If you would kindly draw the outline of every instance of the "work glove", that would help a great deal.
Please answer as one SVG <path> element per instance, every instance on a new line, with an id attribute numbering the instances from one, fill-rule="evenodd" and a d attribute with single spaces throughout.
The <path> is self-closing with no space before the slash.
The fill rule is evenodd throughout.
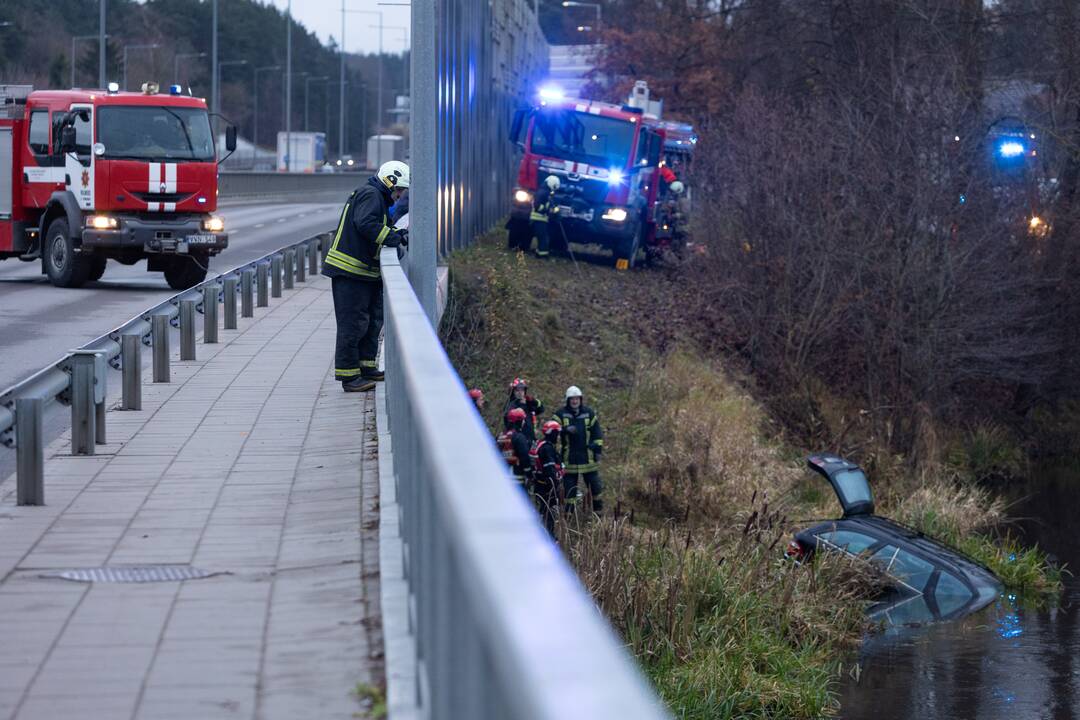
<path id="1" fill-rule="evenodd" d="M 569 425 L 565 430 L 566 433 L 570 435 L 576 435 L 578 430 L 577 426 Z"/>
<path id="2" fill-rule="evenodd" d="M 400 246 L 404 247 L 408 247 L 409 243 L 408 236 L 408 228 L 396 231 L 399 237 Z"/>
<path id="3" fill-rule="evenodd" d="M 602 454 L 603 450 L 602 446 L 597 445 L 593 444 L 588 447 L 593 453 L 598 460 L 601 454 Z"/>

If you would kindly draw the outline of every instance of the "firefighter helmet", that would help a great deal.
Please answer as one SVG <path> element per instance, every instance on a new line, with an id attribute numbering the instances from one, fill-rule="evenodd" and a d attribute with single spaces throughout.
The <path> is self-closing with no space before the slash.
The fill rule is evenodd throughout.
<path id="1" fill-rule="evenodd" d="M 520 408 L 513 408 L 506 413 L 506 420 L 512 425 L 516 425 L 525 421 L 526 417 L 526 414 L 524 410 Z"/>
<path id="2" fill-rule="evenodd" d="M 571 386 L 566 390 L 565 397 L 567 399 L 575 397 L 579 398 L 583 397 L 582 391 L 576 386 Z"/>
<path id="3" fill-rule="evenodd" d="M 560 188 L 561 183 L 558 177 L 554 175 L 550 175 L 545 179 L 545 183 L 549 190 L 554 191 Z"/>
<path id="4" fill-rule="evenodd" d="M 680 181 L 676 180 L 670 184 L 669 188 L 672 193 L 676 195 L 679 195 L 683 193 L 685 188 L 684 184 Z"/>
<path id="5" fill-rule="evenodd" d="M 473 388 L 468 391 L 469 396 L 473 401 L 483 400 L 484 396 L 483 392 L 478 388 Z"/>
<path id="6" fill-rule="evenodd" d="M 379 169 L 377 175 L 381 182 L 387 187 L 391 189 L 400 188 L 407 189 L 410 185 L 410 173 L 408 165 L 400 161 L 393 160 L 382 164 Z"/>
<path id="7" fill-rule="evenodd" d="M 528 383 L 526 379 L 520 377 L 516 377 L 511 381 L 509 388 L 510 392 L 512 392 L 519 387 L 528 388 Z"/>
<path id="8" fill-rule="evenodd" d="M 560 432 L 562 428 L 560 422 L 553 420 L 549 420 L 543 424 L 542 429 L 542 434 L 545 436 L 554 432 Z"/>

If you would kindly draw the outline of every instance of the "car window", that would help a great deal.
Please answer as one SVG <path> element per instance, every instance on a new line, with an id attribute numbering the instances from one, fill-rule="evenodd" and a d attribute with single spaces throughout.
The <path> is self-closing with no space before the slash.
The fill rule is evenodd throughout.
<path id="1" fill-rule="evenodd" d="M 934 594 L 940 614 L 945 616 L 959 609 L 969 602 L 972 597 L 971 591 L 957 578 L 946 572 L 942 572 L 938 579 Z"/>
<path id="2" fill-rule="evenodd" d="M 845 550 L 853 554 L 859 554 L 879 541 L 875 538 L 865 534 L 848 530 L 835 530 L 819 534 L 818 537 L 826 541 L 837 548 Z"/>
<path id="3" fill-rule="evenodd" d="M 47 110 L 36 110 L 31 113 L 31 117 L 28 134 L 28 144 L 32 152 L 36 155 L 49 155 L 49 118 Z"/>
<path id="4" fill-rule="evenodd" d="M 872 497 L 866 475 L 858 469 L 840 471 L 833 476 L 834 481 L 838 490 L 842 496 L 842 502 L 845 507 L 861 503 L 872 502 Z"/>
<path id="5" fill-rule="evenodd" d="M 935 566 L 929 562 L 905 550 L 901 549 L 894 555 L 889 572 L 894 576 L 902 580 L 911 587 L 921 592 L 925 591 L 928 580 L 935 570 Z"/>

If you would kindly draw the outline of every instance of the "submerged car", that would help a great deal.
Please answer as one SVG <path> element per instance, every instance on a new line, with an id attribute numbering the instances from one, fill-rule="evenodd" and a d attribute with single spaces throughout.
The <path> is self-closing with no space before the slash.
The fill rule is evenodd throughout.
<path id="1" fill-rule="evenodd" d="M 807 558 L 818 550 L 842 552 L 866 560 L 883 573 L 891 588 L 887 596 L 869 610 L 871 617 L 885 617 L 893 624 L 910 624 L 955 619 L 981 609 L 993 601 L 1003 590 L 1002 583 L 990 570 L 958 551 L 915 530 L 875 514 L 873 498 L 866 474 L 855 464 L 833 455 L 810 455 L 808 466 L 827 480 L 834 490 L 843 509 L 843 516 L 839 519 L 824 522 L 797 533 L 787 549 L 787 555 L 800 559 Z"/>

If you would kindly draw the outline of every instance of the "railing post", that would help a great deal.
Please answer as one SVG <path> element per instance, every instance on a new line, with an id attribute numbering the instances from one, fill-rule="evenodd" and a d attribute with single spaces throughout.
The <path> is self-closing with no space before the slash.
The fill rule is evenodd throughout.
<path id="1" fill-rule="evenodd" d="M 20 398 L 15 401 L 16 418 L 17 466 L 17 504 L 21 506 L 33 506 L 44 505 L 44 458 L 43 413 L 45 401 L 41 398 Z"/>
<path id="2" fill-rule="evenodd" d="M 218 294 L 221 288 L 216 284 L 211 284 L 203 286 L 204 340 L 204 344 L 216 344 L 218 340 Z"/>
<path id="3" fill-rule="evenodd" d="M 269 275 L 270 267 L 265 263 L 259 263 L 257 266 L 257 300 L 256 305 L 259 307 L 268 307 L 268 295 Z"/>
<path id="4" fill-rule="evenodd" d="M 180 361 L 193 361 L 197 359 L 196 342 L 196 316 L 197 300 L 181 300 L 179 308 L 180 343 Z"/>
<path id="5" fill-rule="evenodd" d="M 152 379 L 154 383 L 170 383 L 169 322 L 168 316 L 163 315 L 152 315 L 151 319 L 152 331 Z"/>
<path id="6" fill-rule="evenodd" d="M 284 252 L 284 289 L 291 289 L 294 287 L 295 267 L 295 250 L 289 249 Z"/>
<path id="7" fill-rule="evenodd" d="M 247 318 L 253 317 L 253 288 L 255 271 L 249 268 L 242 271 L 241 276 L 241 316 Z"/>
<path id="8" fill-rule="evenodd" d="M 91 351 L 74 351 L 71 357 L 71 375 L 70 388 L 72 427 L 71 441 L 73 455 L 95 455 L 96 425 L 97 418 L 94 387 L 96 360 L 95 353 Z"/>
<path id="9" fill-rule="evenodd" d="M 126 410 L 142 410 L 141 393 L 141 353 L 142 339 L 139 334 L 122 334 L 121 339 L 122 395 L 121 409 Z"/>
<path id="10" fill-rule="evenodd" d="M 279 299 L 282 295 L 282 257 L 276 254 L 271 260 L 271 296 Z"/>
<path id="11" fill-rule="evenodd" d="M 310 276 L 315 276 L 319 271 L 318 263 L 319 259 L 319 240 L 317 239 L 306 244 L 308 259 L 308 268 Z"/>
<path id="12" fill-rule="evenodd" d="M 236 277 L 229 277 L 224 279 L 223 284 L 223 308 L 224 314 L 223 325 L 224 329 L 237 329 L 237 295 L 238 281 Z"/>
<path id="13" fill-rule="evenodd" d="M 305 243 L 298 246 L 295 254 L 296 260 L 296 281 L 301 283 L 306 282 L 306 274 L 307 266 L 306 262 L 307 244 Z"/>

